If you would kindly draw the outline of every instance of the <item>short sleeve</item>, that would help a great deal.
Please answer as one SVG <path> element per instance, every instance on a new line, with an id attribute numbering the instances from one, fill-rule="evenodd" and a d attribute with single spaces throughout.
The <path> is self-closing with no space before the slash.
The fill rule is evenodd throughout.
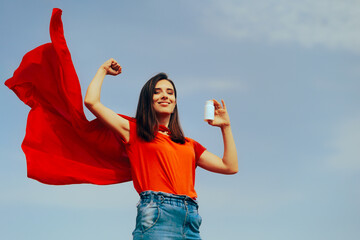
<path id="1" fill-rule="evenodd" d="M 195 155 L 195 157 L 196 163 L 202 154 L 206 149 L 206 148 L 199 143 L 193 140 Z"/>

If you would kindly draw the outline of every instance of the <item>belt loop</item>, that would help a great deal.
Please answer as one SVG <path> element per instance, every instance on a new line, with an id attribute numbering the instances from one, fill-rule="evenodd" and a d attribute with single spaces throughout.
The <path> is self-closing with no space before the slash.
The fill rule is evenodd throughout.
<path id="1" fill-rule="evenodd" d="M 153 202 L 154 197 L 154 193 L 152 192 L 149 193 L 150 197 L 150 204 L 154 203 Z"/>

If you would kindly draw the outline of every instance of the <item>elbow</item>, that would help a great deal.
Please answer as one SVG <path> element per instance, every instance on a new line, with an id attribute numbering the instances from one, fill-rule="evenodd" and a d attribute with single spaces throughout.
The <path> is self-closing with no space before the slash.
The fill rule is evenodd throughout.
<path id="1" fill-rule="evenodd" d="M 85 101 L 84 100 L 84 104 L 88 109 L 92 109 L 91 108 L 93 105 L 91 102 Z"/>
<path id="2" fill-rule="evenodd" d="M 233 175 L 237 173 L 238 173 L 238 167 L 237 165 L 235 166 L 227 166 L 226 169 L 225 167 L 221 173 L 227 175 Z"/>
<path id="3" fill-rule="evenodd" d="M 238 174 L 238 161 L 237 157 L 235 158 L 231 158 L 231 161 L 228 161 L 228 164 L 224 165 L 226 166 L 225 169 L 225 174 L 232 175 L 236 174 L 237 172 Z"/>
<path id="4" fill-rule="evenodd" d="M 88 109 L 92 109 L 93 107 L 93 106 L 97 103 L 85 97 L 84 104 Z"/>
<path id="5" fill-rule="evenodd" d="M 235 169 L 229 169 L 228 172 L 229 175 L 233 175 L 238 173 L 238 168 L 233 168 Z"/>
<path id="6" fill-rule="evenodd" d="M 92 106 L 93 105 L 89 100 L 85 99 L 84 101 L 84 105 L 88 108 Z"/>

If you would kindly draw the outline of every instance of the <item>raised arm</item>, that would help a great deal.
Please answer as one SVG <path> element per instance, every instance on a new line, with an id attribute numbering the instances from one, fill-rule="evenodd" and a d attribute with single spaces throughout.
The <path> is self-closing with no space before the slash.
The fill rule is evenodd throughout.
<path id="1" fill-rule="evenodd" d="M 238 160 L 236 147 L 231 128 L 229 115 L 228 115 L 224 101 L 222 99 L 222 105 L 213 99 L 215 108 L 215 116 L 214 120 L 209 120 L 208 122 L 210 125 L 220 127 L 222 133 L 224 148 L 224 153 L 222 158 L 221 158 L 210 152 L 206 150 L 200 157 L 198 161 L 198 166 L 210 171 L 218 173 L 227 174 L 234 174 L 238 172 Z"/>
<path id="2" fill-rule="evenodd" d="M 104 106 L 100 101 L 101 86 L 106 75 L 113 75 L 115 76 L 121 73 L 121 68 L 119 64 L 113 59 L 109 59 L 99 68 L 96 74 L 88 87 L 84 101 L 86 107 L 98 118 L 103 122 L 111 129 L 119 134 L 125 142 L 129 142 L 129 122 L 127 119 L 123 118 L 116 113 L 112 110 Z"/>

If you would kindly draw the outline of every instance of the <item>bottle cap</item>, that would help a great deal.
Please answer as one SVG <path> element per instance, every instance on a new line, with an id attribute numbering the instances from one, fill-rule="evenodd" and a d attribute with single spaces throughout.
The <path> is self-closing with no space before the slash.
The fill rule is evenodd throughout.
<path id="1" fill-rule="evenodd" d="M 214 104 L 213 100 L 209 100 L 207 101 L 206 102 L 206 106 L 210 105 L 213 106 Z"/>

